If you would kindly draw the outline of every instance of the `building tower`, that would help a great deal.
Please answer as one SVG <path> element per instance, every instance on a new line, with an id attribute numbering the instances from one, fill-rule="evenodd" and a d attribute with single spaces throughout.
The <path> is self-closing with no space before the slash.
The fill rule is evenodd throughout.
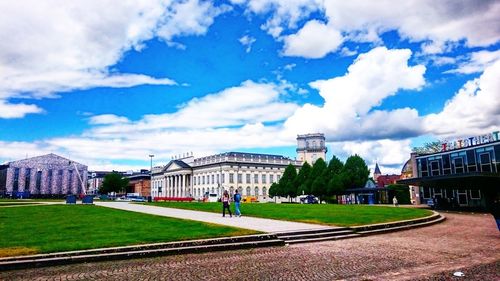
<path id="1" fill-rule="evenodd" d="M 306 161 L 312 165 L 317 159 L 321 158 L 326 161 L 326 155 L 327 149 L 325 143 L 325 138 L 324 134 L 320 133 L 315 133 L 313 134 L 297 135 L 297 160 L 304 162 Z"/>
<path id="2" fill-rule="evenodd" d="M 377 162 L 374 170 L 373 177 L 373 178 L 376 183 L 378 178 L 378 177 L 382 174 L 378 165 L 378 164 Z"/>

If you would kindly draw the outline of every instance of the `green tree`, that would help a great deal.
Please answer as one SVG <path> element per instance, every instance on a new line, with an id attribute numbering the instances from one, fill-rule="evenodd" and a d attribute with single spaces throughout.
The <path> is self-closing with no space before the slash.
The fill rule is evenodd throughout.
<path id="1" fill-rule="evenodd" d="M 392 202 L 393 195 L 394 197 L 395 195 L 397 199 L 399 204 L 411 204 L 410 192 L 409 191 L 409 186 L 401 184 L 391 184 L 386 187 L 389 191 L 389 202 L 393 203 Z"/>
<path id="2" fill-rule="evenodd" d="M 314 162 L 310 175 L 311 187 L 311 193 L 316 196 L 321 200 L 326 194 L 327 190 L 327 185 L 328 181 L 327 179 L 328 175 L 327 166 L 325 162 L 321 157 Z"/>
<path id="3" fill-rule="evenodd" d="M 341 194 L 343 190 L 345 190 L 343 173 L 344 163 L 341 161 L 334 155 L 329 162 L 327 169 L 328 176 L 327 177 L 327 189 L 326 193 L 328 197 L 329 196 L 337 195 Z"/>
<path id="4" fill-rule="evenodd" d="M 297 195 L 310 194 L 311 192 L 311 185 L 310 174 L 312 170 L 312 169 L 311 165 L 307 162 L 305 162 L 301 168 L 297 176 L 296 181 L 297 191 Z"/>
<path id="5" fill-rule="evenodd" d="M 272 198 L 276 198 L 274 197 L 278 196 L 279 188 L 279 184 L 275 182 L 276 183 L 273 183 L 270 187 L 269 192 L 269 196 Z"/>
<path id="6" fill-rule="evenodd" d="M 328 167 L 328 172 L 333 178 L 333 175 L 336 175 L 341 173 L 344 166 L 344 165 L 334 154 L 332 158 L 329 162 Z"/>
<path id="7" fill-rule="evenodd" d="M 327 195 L 329 196 L 340 195 L 345 189 L 345 185 L 343 175 L 342 173 L 340 173 L 333 175 L 328 182 L 327 189 Z"/>
<path id="8" fill-rule="evenodd" d="M 127 187 L 129 183 L 128 179 L 121 177 L 123 176 L 118 173 L 114 172 L 111 173 L 106 175 L 103 180 L 102 185 L 100 188 L 99 192 L 102 194 L 106 194 L 110 192 L 123 192 Z"/>
<path id="9" fill-rule="evenodd" d="M 351 156 L 347 159 L 342 171 L 344 182 L 344 187 L 346 188 L 359 187 L 363 187 L 368 179 L 369 174 L 369 170 L 365 162 L 361 157 L 357 155 Z"/>
<path id="10" fill-rule="evenodd" d="M 287 196 L 291 199 L 293 197 L 297 196 L 297 188 L 296 184 L 297 174 L 296 167 L 291 164 L 289 164 L 285 170 L 281 178 L 280 179 L 279 184 L 280 188 L 279 189 L 281 192 L 280 196 Z"/>

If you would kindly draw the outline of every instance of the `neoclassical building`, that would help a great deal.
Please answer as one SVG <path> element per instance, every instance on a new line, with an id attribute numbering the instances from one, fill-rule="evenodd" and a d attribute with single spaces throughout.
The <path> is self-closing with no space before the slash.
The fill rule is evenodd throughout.
<path id="1" fill-rule="evenodd" d="M 298 170 L 306 159 L 313 161 L 321 157 L 325 159 L 326 150 L 324 134 L 311 134 L 309 135 L 298 135 L 298 147 L 297 151 L 302 158 L 298 160 L 279 155 L 262 154 L 238 152 L 228 152 L 199 158 L 195 158 L 191 155 L 178 159 L 173 159 L 164 167 L 153 168 L 151 193 L 151 197 L 193 197 L 200 200 L 208 193 L 213 193 L 220 197 L 224 189 L 232 195 L 237 188 L 243 196 L 254 196 L 260 201 L 268 201 L 268 192 L 272 183 L 279 181 L 286 167 L 290 164 L 294 165 Z"/>
<path id="2" fill-rule="evenodd" d="M 16 197 L 39 197 L 47 195 L 79 194 L 85 191 L 87 179 L 87 166 L 51 153 L 46 155 L 10 162 L 0 166 L 0 194 L 10 195 Z"/>

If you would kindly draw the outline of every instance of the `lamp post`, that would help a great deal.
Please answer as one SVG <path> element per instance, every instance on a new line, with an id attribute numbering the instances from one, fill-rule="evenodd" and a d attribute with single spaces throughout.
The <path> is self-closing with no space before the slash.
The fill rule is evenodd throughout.
<path id="1" fill-rule="evenodd" d="M 153 154 L 149 154 L 150 160 L 150 188 L 151 190 L 153 185 L 152 178 L 152 170 L 153 166 L 152 165 L 152 161 L 154 156 Z"/>

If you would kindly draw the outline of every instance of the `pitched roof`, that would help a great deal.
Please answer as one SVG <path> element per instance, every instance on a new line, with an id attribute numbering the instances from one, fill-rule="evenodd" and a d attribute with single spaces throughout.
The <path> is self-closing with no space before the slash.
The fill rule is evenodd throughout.
<path id="1" fill-rule="evenodd" d="M 382 174 L 378 165 L 378 163 L 376 163 L 375 170 L 374 169 L 374 174 Z"/>

